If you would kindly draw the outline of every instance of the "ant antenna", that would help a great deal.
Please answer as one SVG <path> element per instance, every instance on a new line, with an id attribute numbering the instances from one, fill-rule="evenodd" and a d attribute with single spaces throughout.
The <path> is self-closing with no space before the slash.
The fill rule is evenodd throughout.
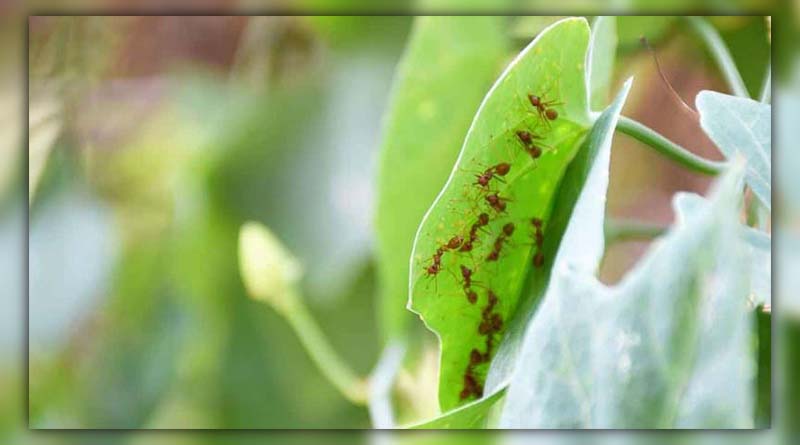
<path id="1" fill-rule="evenodd" d="M 662 70 L 659 60 L 656 53 L 650 45 L 646 37 L 641 36 L 640 41 L 644 47 L 648 50 L 653 58 L 659 75 L 674 99 L 680 104 L 681 108 L 691 116 L 696 121 L 700 119 L 697 112 L 684 101 L 666 77 Z"/>

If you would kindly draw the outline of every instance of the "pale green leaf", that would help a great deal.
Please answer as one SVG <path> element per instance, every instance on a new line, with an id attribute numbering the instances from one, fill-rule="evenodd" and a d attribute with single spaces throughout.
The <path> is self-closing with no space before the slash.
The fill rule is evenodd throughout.
<path id="1" fill-rule="evenodd" d="M 688 193 L 676 196 L 677 224 L 662 238 L 656 241 L 647 255 L 616 287 L 606 288 L 581 266 L 566 265 L 555 270 L 549 290 L 525 337 L 520 362 L 510 386 L 500 425 L 515 428 L 724 428 L 752 426 L 752 363 L 749 344 L 751 325 L 747 304 L 747 275 L 746 253 L 740 244 L 737 217 L 741 195 L 742 166 L 738 164 L 722 178 L 709 200 Z"/>
<path id="2" fill-rule="evenodd" d="M 401 335 L 410 317 L 405 308 L 408 287 L 409 259 L 416 229 L 426 210 L 442 187 L 457 155 L 466 132 L 483 95 L 501 68 L 501 61 L 506 53 L 506 43 L 502 31 L 502 18 L 466 17 L 421 17 L 416 19 L 408 46 L 398 68 L 391 101 L 386 117 L 381 151 L 376 220 L 375 224 L 381 283 L 381 319 L 385 334 L 389 337 Z"/>
<path id="3" fill-rule="evenodd" d="M 470 128 L 457 162 L 445 187 L 427 213 L 417 232 L 411 264 L 409 308 L 419 314 L 428 327 L 438 335 L 441 347 L 439 393 L 440 406 L 445 412 L 478 397 L 491 359 L 504 330 L 502 322 L 510 319 L 517 309 L 521 290 L 535 256 L 533 218 L 543 219 L 544 239 L 548 238 L 549 218 L 556 192 L 567 167 L 577 153 L 590 125 L 586 93 L 585 68 L 589 39 L 589 26 L 583 18 L 561 20 L 545 30 L 513 60 L 486 96 Z M 461 236 L 467 240 L 481 213 L 489 215 L 489 224 L 475 231 L 474 250 L 467 252 L 454 249 L 442 254 L 438 273 L 428 274 L 438 250 L 454 237 Z M 537 112 L 528 99 L 530 93 L 557 102 L 558 118 L 551 122 Z M 502 179 L 492 178 L 489 185 L 493 191 L 487 191 L 476 183 L 476 174 L 502 163 L 508 163 L 511 169 Z M 526 152 L 517 131 L 530 131 L 541 135 L 542 155 L 535 160 Z M 515 231 L 502 242 L 498 259 L 490 262 L 489 257 L 506 224 L 514 224 Z M 474 299 L 471 303 L 463 284 L 462 266 L 472 271 Z M 506 211 L 491 206 L 486 198 L 493 193 L 506 200 Z M 480 326 L 487 317 L 495 319 L 493 333 L 480 333 Z M 476 365 L 470 365 L 471 358 L 479 354 L 485 357 Z M 489 288 L 497 297 L 497 304 L 489 305 Z M 470 375 L 479 385 L 466 385 Z M 544 274 L 544 266 L 534 274 Z"/>
<path id="4" fill-rule="evenodd" d="M 701 125 L 704 130 L 729 160 L 738 155 L 744 156 L 747 161 L 746 181 L 758 198 L 767 208 L 771 208 L 771 106 L 750 99 L 732 96 L 710 91 L 702 91 L 697 95 L 696 103 Z"/>
<path id="5" fill-rule="evenodd" d="M 590 52 L 590 68 L 589 79 L 591 108 L 596 111 L 604 108 L 609 98 L 612 77 L 616 54 L 617 44 L 616 17 L 600 16 L 592 23 L 592 42 Z"/>

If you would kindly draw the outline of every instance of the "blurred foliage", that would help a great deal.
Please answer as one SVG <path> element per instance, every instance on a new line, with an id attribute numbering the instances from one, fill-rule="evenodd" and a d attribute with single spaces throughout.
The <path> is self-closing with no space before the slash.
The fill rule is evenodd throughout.
<path id="1" fill-rule="evenodd" d="M 302 284 L 308 302 L 334 346 L 362 374 L 375 363 L 383 327 L 375 316 L 378 287 L 370 237 L 371 207 L 349 208 L 349 202 L 371 203 L 380 117 L 386 105 L 393 71 L 407 40 L 410 17 L 370 18 L 256 17 L 227 21 L 223 31 L 202 17 L 157 23 L 144 18 L 105 19 L 84 17 L 36 19 L 30 25 L 31 107 L 41 96 L 63 109 L 60 133 L 47 144 L 41 179 L 31 210 L 31 224 L 67 193 L 87 193 L 93 205 L 111 210 L 110 227 L 119 246 L 108 274 L 96 284 L 89 308 L 78 312 L 53 343 L 31 357 L 30 420 L 32 427 L 99 427 L 318 428 L 369 427 L 366 411 L 348 404 L 317 372 L 283 319 L 247 298 L 238 274 L 236 245 L 240 224 L 253 218 L 273 228 L 312 273 Z M 733 52 L 750 91 L 758 91 L 764 70 L 763 20 L 754 16 L 717 24 Z M 100 433 L 71 437 L 77 443 L 166 442 L 204 443 L 264 441 L 265 436 L 246 433 L 207 436 L 152 433 L 134 439 Z M 278 443 L 371 441 L 365 435 L 309 433 L 304 437 L 283 432 L 265 438 Z M 663 18 L 638 22 L 658 48 L 671 44 L 678 25 Z M 637 33 L 620 37 L 619 66 L 641 55 Z M 0 419 L 7 420 L 4 409 L 18 401 L 0 388 Z M 792 41 L 789 33 L 775 25 L 775 40 Z M 702 57 L 677 61 L 678 69 L 698 64 Z M 566 2 L 563 9 L 594 7 L 586 2 Z M 58 295 L 30 295 L 44 306 Z M 16 375 L 2 371 L 0 381 L 16 380 Z M 706 67 L 706 80 L 714 82 L 714 67 Z M 776 58 L 784 57 L 784 46 L 776 46 Z M 81 263 L 80 251 L 66 257 Z M 618 84 L 629 72 L 614 74 Z M 54 435 L 40 441 L 58 442 Z M 31 139 L 41 135 L 31 127 Z"/>

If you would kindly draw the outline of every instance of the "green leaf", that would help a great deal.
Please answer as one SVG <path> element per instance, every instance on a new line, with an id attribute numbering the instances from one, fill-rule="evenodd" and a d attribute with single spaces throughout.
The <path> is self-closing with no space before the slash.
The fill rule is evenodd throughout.
<path id="1" fill-rule="evenodd" d="M 589 76 L 591 109 L 603 109 L 609 97 L 610 87 L 616 54 L 617 44 L 616 17 L 601 16 L 596 19 L 592 25 L 592 42 L 590 52 L 590 72 Z"/>
<path id="2" fill-rule="evenodd" d="M 746 181 L 758 198 L 767 208 L 771 208 L 771 106 L 750 99 L 731 96 L 711 91 L 701 91 L 696 97 L 696 104 L 700 117 L 701 126 L 729 160 L 740 154 L 747 160 Z"/>
<path id="3" fill-rule="evenodd" d="M 589 40 L 589 26 L 583 18 L 561 20 L 544 31 L 513 60 L 484 99 L 467 134 L 462 150 L 445 187 L 426 214 L 417 232 L 411 263 L 409 308 L 421 316 L 427 327 L 438 335 L 441 349 L 439 391 L 440 406 L 444 412 L 469 401 L 481 393 L 478 387 L 484 381 L 490 358 L 503 330 L 501 324 L 516 312 L 521 289 L 535 256 L 532 218 L 542 218 L 545 239 L 553 199 L 564 172 L 578 150 L 591 122 L 586 95 L 585 64 Z M 442 254 L 438 273 L 428 274 L 438 250 L 459 235 L 467 241 L 482 212 L 489 216 L 489 223 L 473 232 L 477 235 L 471 252 L 459 251 L 460 247 Z M 551 122 L 539 114 L 528 99 L 528 93 L 557 101 L 558 118 Z M 541 135 L 542 155 L 537 159 L 532 159 L 517 135 L 517 131 L 530 131 Z M 477 174 L 502 163 L 511 165 L 506 176 L 490 178 L 489 187 L 495 191 L 487 191 L 476 183 Z M 487 260 L 505 225 L 515 224 L 515 231 L 502 242 L 498 261 Z M 463 285 L 462 266 L 472 271 L 470 290 L 478 294 L 471 304 Z M 506 202 L 505 212 L 489 205 L 485 198 L 494 193 Z M 484 319 L 495 320 L 490 334 L 479 332 Z M 470 365 L 471 356 L 483 355 L 480 365 Z M 489 288 L 497 297 L 497 304 L 489 305 Z M 471 378 L 478 383 L 467 388 L 464 383 Z"/>
<path id="4" fill-rule="evenodd" d="M 429 421 L 408 427 L 411 429 L 483 429 L 487 427 L 487 423 L 490 411 L 495 404 L 501 399 L 504 394 L 505 390 L 500 390 L 487 397 L 474 401 L 446 413 Z"/>
<path id="5" fill-rule="evenodd" d="M 744 227 L 741 234 L 746 249 L 749 255 L 750 275 L 751 300 L 754 305 L 771 304 L 771 237 L 764 232 L 748 227 Z"/>
<path id="6" fill-rule="evenodd" d="M 515 428 L 718 428 L 752 426 L 752 363 L 750 354 L 751 324 L 746 305 L 747 271 L 746 256 L 741 243 L 732 241 L 739 237 L 737 217 L 741 195 L 742 166 L 738 163 L 722 178 L 710 200 L 683 192 L 675 198 L 678 223 L 652 247 L 644 259 L 619 285 L 608 289 L 583 267 L 567 264 L 555 270 L 551 286 L 525 337 L 520 363 L 510 386 L 500 425 Z"/>
<path id="7" fill-rule="evenodd" d="M 401 335 L 410 318 L 405 306 L 408 285 L 409 259 L 416 229 L 425 212 L 444 184 L 447 175 L 457 157 L 460 145 L 482 97 L 501 67 L 501 61 L 506 53 L 506 44 L 502 31 L 502 18 L 474 17 L 422 17 L 416 19 L 408 47 L 399 66 L 391 103 L 386 119 L 381 152 L 376 221 L 377 244 L 381 281 L 382 325 L 388 338 Z"/>

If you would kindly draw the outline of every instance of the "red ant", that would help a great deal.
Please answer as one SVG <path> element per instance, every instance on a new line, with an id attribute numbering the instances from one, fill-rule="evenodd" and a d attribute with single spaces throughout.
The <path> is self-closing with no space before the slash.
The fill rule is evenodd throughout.
<path id="1" fill-rule="evenodd" d="M 543 97 L 531 94 L 528 94 L 528 98 L 530 103 L 534 106 L 541 117 L 550 121 L 555 121 L 558 117 L 558 112 L 552 107 L 564 104 L 554 100 L 546 101 Z"/>
<path id="2" fill-rule="evenodd" d="M 500 252 L 507 238 L 513 235 L 515 228 L 513 223 L 509 222 L 503 226 L 502 232 L 496 239 L 494 243 L 493 249 L 487 257 L 487 261 L 497 261 L 499 257 Z"/>
<path id="3" fill-rule="evenodd" d="M 499 314 L 490 314 L 485 316 L 483 320 L 479 326 L 479 333 L 482 335 L 490 335 L 499 331 L 502 330 L 502 326 L 503 324 L 502 319 Z"/>
<path id="4" fill-rule="evenodd" d="M 491 180 L 496 177 L 499 181 L 504 182 L 501 177 L 507 175 L 511 167 L 509 163 L 500 163 L 496 165 L 488 168 L 482 173 L 476 176 L 477 180 L 474 184 L 479 185 L 484 188 L 488 187 Z"/>
<path id="5" fill-rule="evenodd" d="M 533 258 L 533 263 L 534 267 L 541 267 L 544 263 L 544 256 L 541 251 L 543 244 L 544 240 L 543 229 L 543 221 L 539 218 L 535 217 L 531 219 L 531 223 L 535 230 L 534 232 L 535 246 L 537 247 L 537 251 Z"/>
<path id="6" fill-rule="evenodd" d="M 472 275 L 473 271 L 466 266 L 462 264 L 461 266 L 460 264 L 460 269 L 463 280 L 464 278 L 464 282 L 463 284 L 464 288 L 468 288 L 471 287 L 472 283 Z"/>
<path id="7" fill-rule="evenodd" d="M 544 257 L 542 253 L 538 252 L 534 255 L 533 260 L 533 265 L 538 268 L 543 266 L 544 262 Z"/>
<path id="8" fill-rule="evenodd" d="M 523 144 L 523 148 L 526 153 L 534 159 L 538 159 L 541 155 L 543 151 L 541 147 L 533 142 L 536 140 L 543 139 L 543 137 L 534 133 L 524 130 L 520 130 L 516 132 L 518 138 Z"/>
<path id="9" fill-rule="evenodd" d="M 460 398 L 464 400 L 472 396 L 480 398 L 483 394 L 483 387 L 477 380 L 473 374 L 471 366 L 468 369 L 464 376 L 464 386 L 460 394 Z"/>
<path id="10" fill-rule="evenodd" d="M 486 202 L 497 212 L 500 213 L 504 212 L 506 209 L 506 203 L 510 199 L 500 197 L 496 192 L 485 197 Z"/>
<path id="11" fill-rule="evenodd" d="M 468 239 L 462 244 L 459 251 L 464 252 L 468 252 L 472 250 L 474 242 L 477 240 L 477 233 L 480 228 L 488 225 L 489 221 L 489 215 L 486 213 L 482 213 L 478 216 L 478 220 L 471 226 Z"/>
<path id="12" fill-rule="evenodd" d="M 441 263 L 442 255 L 449 250 L 455 250 L 462 246 L 464 239 L 461 235 L 457 235 L 453 237 L 444 245 L 438 248 L 432 258 L 432 264 L 425 269 L 427 275 L 432 276 L 436 275 L 440 272 L 442 267 Z"/>

